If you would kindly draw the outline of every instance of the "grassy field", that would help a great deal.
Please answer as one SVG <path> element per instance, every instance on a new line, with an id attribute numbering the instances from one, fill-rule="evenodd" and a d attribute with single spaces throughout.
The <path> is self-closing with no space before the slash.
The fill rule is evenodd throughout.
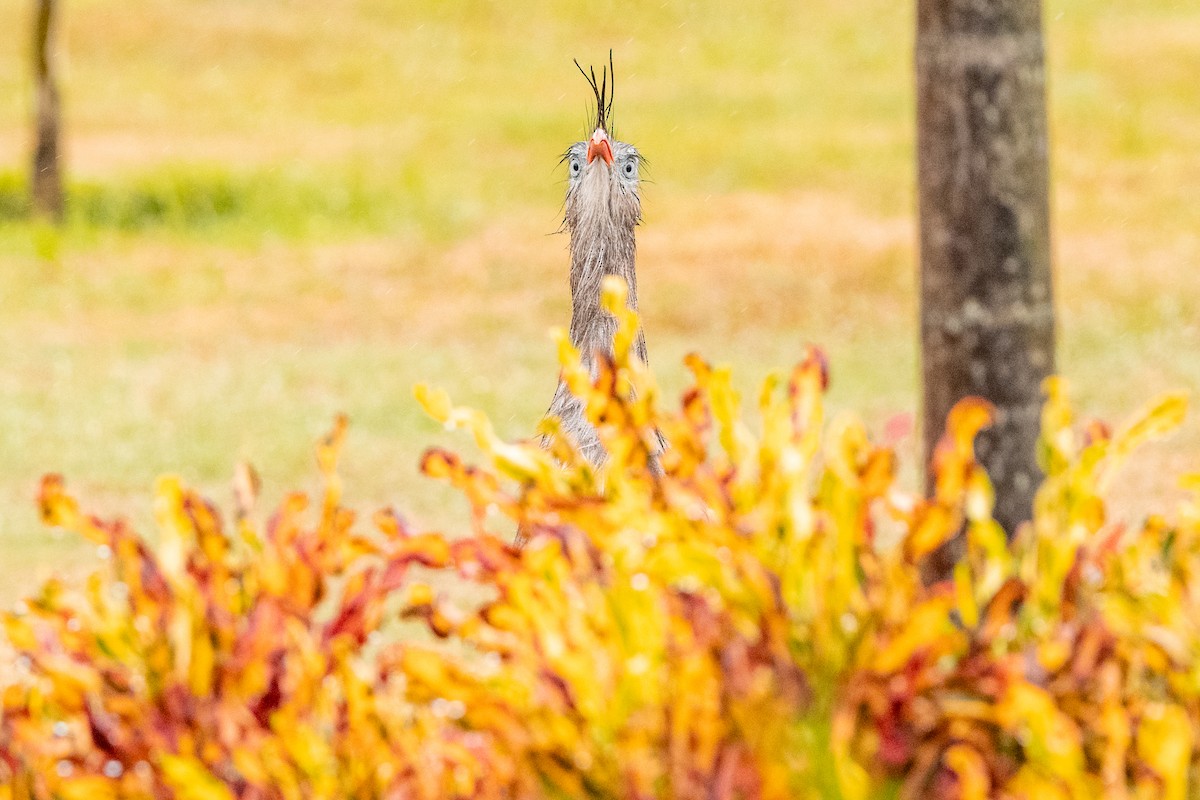
<path id="1" fill-rule="evenodd" d="M 886 0 L 729 3 L 584 4 L 545 0 L 514 8 L 481 2 L 147 0 L 134 12 L 114 0 L 80 0 L 66 4 L 64 89 L 73 204 L 69 224 L 58 235 L 17 220 L 28 148 L 27 2 L 0 3 L 0 600 L 9 600 L 55 569 L 79 569 L 93 554 L 40 528 L 31 499 L 41 473 L 58 470 L 95 509 L 147 520 L 153 477 L 170 470 L 224 498 L 234 462 L 249 458 L 264 474 L 267 498 L 312 485 L 311 443 L 340 410 L 354 423 L 344 469 L 351 503 L 367 508 L 392 502 L 428 525 L 460 525 L 461 505 L 415 473 L 424 446 L 451 441 L 418 411 L 409 390 L 418 379 L 443 385 L 458 401 L 485 408 L 507 436 L 528 435 L 549 401 L 556 374 L 547 328 L 567 322 L 566 240 L 555 232 L 563 187 L 557 156 L 583 132 L 588 94 L 570 59 L 599 62 L 613 46 L 617 65 L 616 131 L 650 157 L 639 265 L 651 356 L 668 397 L 684 385 L 680 358 L 690 350 L 736 366 L 747 390 L 814 340 L 832 355 L 834 405 L 859 409 L 872 424 L 916 406 L 912 9 Z M 1200 8 L 1172 0 L 1047 0 L 1061 365 L 1086 413 L 1119 418 L 1160 390 L 1200 387 L 1200 88 Z M 1170 498 L 1170 472 L 1200 468 L 1200 428 L 1195 421 L 1118 489 L 1124 514 Z"/>

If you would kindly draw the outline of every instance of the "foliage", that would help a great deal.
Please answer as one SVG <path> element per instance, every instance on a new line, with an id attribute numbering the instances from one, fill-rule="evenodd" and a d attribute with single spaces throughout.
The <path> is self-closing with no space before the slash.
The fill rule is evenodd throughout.
<path id="1" fill-rule="evenodd" d="M 326 176 L 302 167 L 263 169 L 241 172 L 218 166 L 166 164 L 145 172 L 102 181 L 83 179 L 70 181 L 66 187 L 68 202 L 68 223 L 79 233 L 90 236 L 100 231 L 143 233 L 157 230 L 212 236 L 215 232 L 231 239 L 267 230 L 271 236 L 299 239 L 333 229 L 346 233 L 376 232 L 396 223 L 396 214 L 381 201 L 381 190 L 367 179 L 364 170 L 348 169 L 336 186 L 331 187 Z M 30 214 L 25 176 L 0 171 L 0 223 L 22 220 Z"/>
<path id="2" fill-rule="evenodd" d="M 1116 433 L 1095 422 L 1078 433 L 1061 383 L 1049 384 L 1041 456 L 1047 473 L 1034 518 L 1010 546 L 991 517 L 991 484 L 973 458 L 972 437 L 991 420 L 988 405 L 971 399 L 956 406 L 934 460 L 935 486 L 928 499 L 897 487 L 895 457 L 852 418 L 823 419 L 827 365 L 815 349 L 786 377 L 769 378 L 758 400 L 759 435 L 741 420 L 729 372 L 689 358 L 695 381 L 677 413 L 660 413 L 651 376 L 629 354 L 637 322 L 614 283 L 605 301 L 621 323 L 614 361 L 587 375 L 564 338 L 560 345 L 565 378 L 585 402 L 610 456 L 598 473 L 547 423 L 551 449 L 502 442 L 481 413 L 454 407 L 444 394 L 420 386 L 417 396 L 435 419 L 473 433 L 487 466 L 471 466 L 449 451 L 429 451 L 422 468 L 464 492 L 473 505 L 472 532 L 462 538 L 414 531 L 392 510 L 374 515 L 374 532 L 358 531 L 335 474 L 344 420 L 317 450 L 325 488 L 317 514 L 306 514 L 304 496 L 289 496 L 263 527 L 253 521 L 254 474 L 239 472 L 236 518 L 228 533 L 215 506 L 168 477 L 157 488 L 160 546 L 154 551 L 123 524 L 83 514 L 55 475 L 44 479 L 40 499 L 44 519 L 96 541 L 107 562 L 80 590 L 54 581 L 4 621 L 6 639 L 20 655 L 0 699 L 0 798 L 685 797 L 1187 798 L 1200 718 L 1200 617 L 1194 577 L 1200 569 L 1200 503 L 1192 500 L 1173 523 L 1155 516 L 1133 531 L 1106 522 L 1103 493 L 1129 450 L 1179 423 L 1185 403 L 1169 397 Z M 961 551 L 946 581 L 923 576 L 931 554 L 957 541 Z M 659 474 L 646 466 L 658 429 L 671 441 Z M 508 545 L 514 521 L 531 537 L 523 550 Z M 387 628 L 398 619 L 418 622 L 425 635 Z"/>

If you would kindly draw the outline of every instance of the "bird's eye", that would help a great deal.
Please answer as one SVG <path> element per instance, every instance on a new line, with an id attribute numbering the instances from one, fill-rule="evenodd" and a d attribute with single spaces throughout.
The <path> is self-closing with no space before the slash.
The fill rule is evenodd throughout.
<path id="1" fill-rule="evenodd" d="M 631 177 L 635 174 L 635 165 L 633 161 L 627 161 L 624 166 L 624 172 L 626 176 Z"/>
<path id="2" fill-rule="evenodd" d="M 576 176 L 580 173 L 581 169 L 581 164 L 578 159 L 572 158 L 569 163 L 569 169 L 571 176 Z"/>

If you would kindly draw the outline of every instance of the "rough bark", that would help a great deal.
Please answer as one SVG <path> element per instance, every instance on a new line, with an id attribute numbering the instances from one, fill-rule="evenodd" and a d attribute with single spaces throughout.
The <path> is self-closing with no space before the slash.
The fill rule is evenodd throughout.
<path id="1" fill-rule="evenodd" d="M 31 204 L 34 214 L 57 222 L 63 218 L 64 199 L 60 169 L 60 105 L 53 51 L 57 2 L 53 0 L 37 0 L 34 14 L 33 49 L 35 88 L 35 139 L 31 179 Z"/>
<path id="2" fill-rule="evenodd" d="M 993 480 L 997 492 L 996 518 L 1012 536 L 1019 524 L 1030 518 L 1034 493 L 1041 477 L 1034 457 L 1040 418 L 1042 380 L 1054 371 L 1054 319 L 1052 299 L 1044 58 L 1040 0 L 918 0 L 917 70 L 921 267 L 921 318 L 926 464 L 953 404 L 967 395 L 981 396 L 997 406 L 997 423 L 977 441 L 977 454 Z"/>

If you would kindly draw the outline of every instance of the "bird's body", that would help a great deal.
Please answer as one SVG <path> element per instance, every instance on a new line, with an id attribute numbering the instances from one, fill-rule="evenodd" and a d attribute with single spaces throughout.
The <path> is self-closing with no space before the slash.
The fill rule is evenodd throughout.
<path id="1" fill-rule="evenodd" d="M 612 355 L 616 319 L 601 307 L 601 289 L 606 276 L 621 276 L 628 286 L 628 306 L 638 310 L 635 229 L 641 219 L 639 176 L 642 158 L 635 147 L 610 136 L 611 95 L 607 95 L 608 81 L 597 87 L 594 72 L 590 79 L 597 101 L 597 121 L 589 140 L 574 143 L 562 158 L 569 172 L 563 227 L 570 236 L 570 287 L 572 306 L 569 340 L 579 352 L 583 365 L 595 376 L 598 355 Z M 582 455 L 595 466 L 603 463 L 606 455 L 595 430 L 586 417 L 582 402 L 560 381 L 547 414 L 561 420 L 561 429 L 573 439 Z M 648 361 L 643 333 L 639 331 L 634 354 L 644 362 Z"/>

